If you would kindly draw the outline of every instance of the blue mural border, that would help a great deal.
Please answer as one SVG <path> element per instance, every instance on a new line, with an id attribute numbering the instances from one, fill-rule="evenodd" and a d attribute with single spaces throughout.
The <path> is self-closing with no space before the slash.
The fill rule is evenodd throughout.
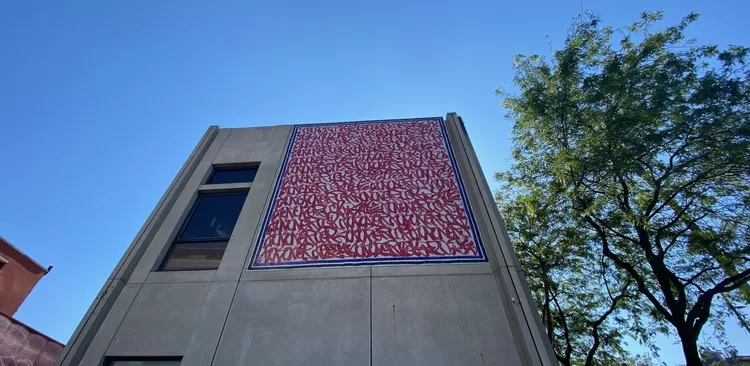
<path id="1" fill-rule="evenodd" d="M 292 268 L 313 268 L 351 266 L 374 265 L 411 264 L 464 263 L 488 262 L 488 260 L 484 246 L 478 231 L 476 222 L 456 160 L 453 149 L 450 144 L 443 117 L 416 118 L 341 122 L 294 125 L 289 143 L 286 150 L 280 171 L 278 175 L 270 205 L 266 211 L 262 229 L 257 239 L 252 258 L 248 270 Z M 354 124 L 392 123 L 422 121 L 429 121 L 437 120 L 441 130 L 443 140 L 460 193 L 464 209 L 465 209 L 478 255 L 470 256 L 416 257 L 394 258 L 365 258 L 313 260 L 302 262 L 285 262 L 269 264 L 257 264 L 258 257 L 263 245 L 263 239 L 270 221 L 287 167 L 289 158 L 296 142 L 296 136 L 299 129 L 307 127 Z"/>

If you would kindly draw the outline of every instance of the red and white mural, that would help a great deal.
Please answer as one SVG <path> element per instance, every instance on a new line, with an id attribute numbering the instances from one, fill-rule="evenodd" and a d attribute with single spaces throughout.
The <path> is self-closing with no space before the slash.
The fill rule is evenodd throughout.
<path id="1" fill-rule="evenodd" d="M 423 119 L 294 126 L 292 138 L 254 256 L 251 268 L 267 268 L 375 264 L 486 261 L 485 256 L 447 138 L 441 117 Z"/>

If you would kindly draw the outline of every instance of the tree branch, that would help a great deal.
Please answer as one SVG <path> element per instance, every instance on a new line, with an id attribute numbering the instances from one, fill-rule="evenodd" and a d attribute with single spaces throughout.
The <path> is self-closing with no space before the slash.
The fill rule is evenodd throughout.
<path id="1" fill-rule="evenodd" d="M 599 332 L 599 327 L 617 308 L 617 303 L 622 299 L 628 296 L 626 290 L 630 286 L 631 282 L 627 282 L 622 288 L 619 295 L 612 299 L 612 302 L 608 310 L 599 317 L 596 321 L 592 323 L 592 337 L 594 338 L 594 342 L 592 346 L 587 354 L 585 361 L 585 365 L 589 366 L 593 365 L 594 356 L 600 345 Z"/>
<path id="2" fill-rule="evenodd" d="M 709 271 L 714 270 L 718 270 L 722 268 L 720 267 L 707 267 L 709 268 L 705 268 L 689 278 L 690 279 L 685 280 L 685 285 L 687 285 L 691 284 L 699 277 Z"/>
<path id="3" fill-rule="evenodd" d="M 730 292 L 738 288 L 750 280 L 750 268 L 726 278 L 699 296 L 694 306 L 689 312 L 686 320 L 688 325 L 691 326 L 696 338 L 702 327 L 708 319 L 710 315 L 709 313 L 713 297 L 717 294 Z"/>
<path id="4" fill-rule="evenodd" d="M 627 184 L 619 173 L 617 173 L 616 176 L 619 182 L 622 189 L 622 195 L 621 206 L 625 212 L 629 213 L 633 213 L 630 203 L 629 194 L 630 194 L 628 185 Z"/>
<path id="5" fill-rule="evenodd" d="M 726 293 L 722 295 L 727 306 L 737 319 L 743 329 L 750 334 L 750 325 L 742 312 L 733 304 L 729 298 L 729 297 Z"/>
<path id="6" fill-rule="evenodd" d="M 681 193 L 684 193 L 685 189 L 702 180 L 709 179 L 717 178 L 727 173 L 726 171 L 714 175 L 710 174 L 716 170 L 709 170 L 697 175 L 697 176 L 690 180 L 673 191 L 665 201 L 656 209 L 647 216 L 650 219 L 654 217 L 658 213 L 667 205 Z"/>
<path id="7" fill-rule="evenodd" d="M 692 204 L 697 197 L 694 197 L 687 202 L 685 206 L 681 207 L 679 211 L 675 213 L 673 218 L 666 224 L 659 227 L 656 231 L 661 231 L 665 230 L 669 228 L 676 223 L 681 220 L 683 215 Z M 696 222 L 708 215 L 706 214 L 695 220 Z"/>
<path id="8" fill-rule="evenodd" d="M 559 317 L 561 322 L 563 326 L 564 337 L 566 344 L 565 351 L 565 355 L 564 359 L 566 364 L 569 365 L 570 363 L 572 351 L 573 351 L 572 346 L 570 339 L 570 333 L 565 315 L 556 297 L 553 294 L 552 299 L 559 313 Z"/>
<path id="9" fill-rule="evenodd" d="M 683 234 L 694 227 L 695 223 L 697 223 L 697 221 L 701 220 L 707 216 L 709 214 L 704 214 L 699 217 L 689 221 L 684 224 L 686 224 L 685 228 L 682 229 L 674 235 L 674 237 L 670 242 L 664 249 L 665 252 L 669 251 L 670 248 L 677 243 L 678 239 L 680 239 Z"/>
<path id="10" fill-rule="evenodd" d="M 672 322 L 673 318 L 672 315 L 649 290 L 644 279 L 631 264 L 625 261 L 613 252 L 612 252 L 606 235 L 600 226 L 589 216 L 585 216 L 585 220 L 594 227 L 602 243 L 603 250 L 603 254 L 614 261 L 619 267 L 627 271 L 636 282 L 639 292 L 646 296 L 647 298 L 659 313 L 663 315 L 668 321 Z"/>
<path id="11" fill-rule="evenodd" d="M 612 228 L 608 225 L 602 220 L 596 217 L 590 216 L 594 219 L 602 226 L 611 232 L 615 235 L 623 239 L 627 240 L 636 244 L 638 244 L 638 240 L 634 239 L 623 234 Z"/>

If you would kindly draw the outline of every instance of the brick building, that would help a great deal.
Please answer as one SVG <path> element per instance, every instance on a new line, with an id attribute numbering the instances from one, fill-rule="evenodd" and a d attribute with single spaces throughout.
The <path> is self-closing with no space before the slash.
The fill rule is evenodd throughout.
<path id="1" fill-rule="evenodd" d="M 42 277 L 48 273 L 51 267 L 45 268 L 22 252 L 5 239 L 0 236 L 0 365 L 52 366 L 63 349 L 63 345 L 55 340 L 17 320 L 13 316 L 29 294 Z"/>
<path id="2" fill-rule="evenodd" d="M 1 236 L 0 239 L 0 311 L 12 317 L 38 282 L 49 270 L 26 255 Z"/>

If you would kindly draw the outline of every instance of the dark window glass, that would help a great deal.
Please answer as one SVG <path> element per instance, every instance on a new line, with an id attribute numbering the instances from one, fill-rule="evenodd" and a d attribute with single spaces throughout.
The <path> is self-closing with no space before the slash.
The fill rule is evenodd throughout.
<path id="1" fill-rule="evenodd" d="M 165 271 L 188 270 L 205 270 L 218 268 L 245 200 L 247 193 L 234 193 L 232 194 L 224 194 L 204 195 L 199 197 L 178 236 L 172 246 L 160 269 Z"/>
<path id="2" fill-rule="evenodd" d="M 213 170 L 214 172 L 206 184 L 217 184 L 240 183 L 246 183 L 253 182 L 257 172 L 257 168 L 221 168 Z"/>
<path id="3" fill-rule="evenodd" d="M 229 239 L 233 230 L 246 197 L 246 193 L 240 193 L 238 194 L 208 195 L 200 197 L 191 215 L 176 241 L 215 239 Z"/>

